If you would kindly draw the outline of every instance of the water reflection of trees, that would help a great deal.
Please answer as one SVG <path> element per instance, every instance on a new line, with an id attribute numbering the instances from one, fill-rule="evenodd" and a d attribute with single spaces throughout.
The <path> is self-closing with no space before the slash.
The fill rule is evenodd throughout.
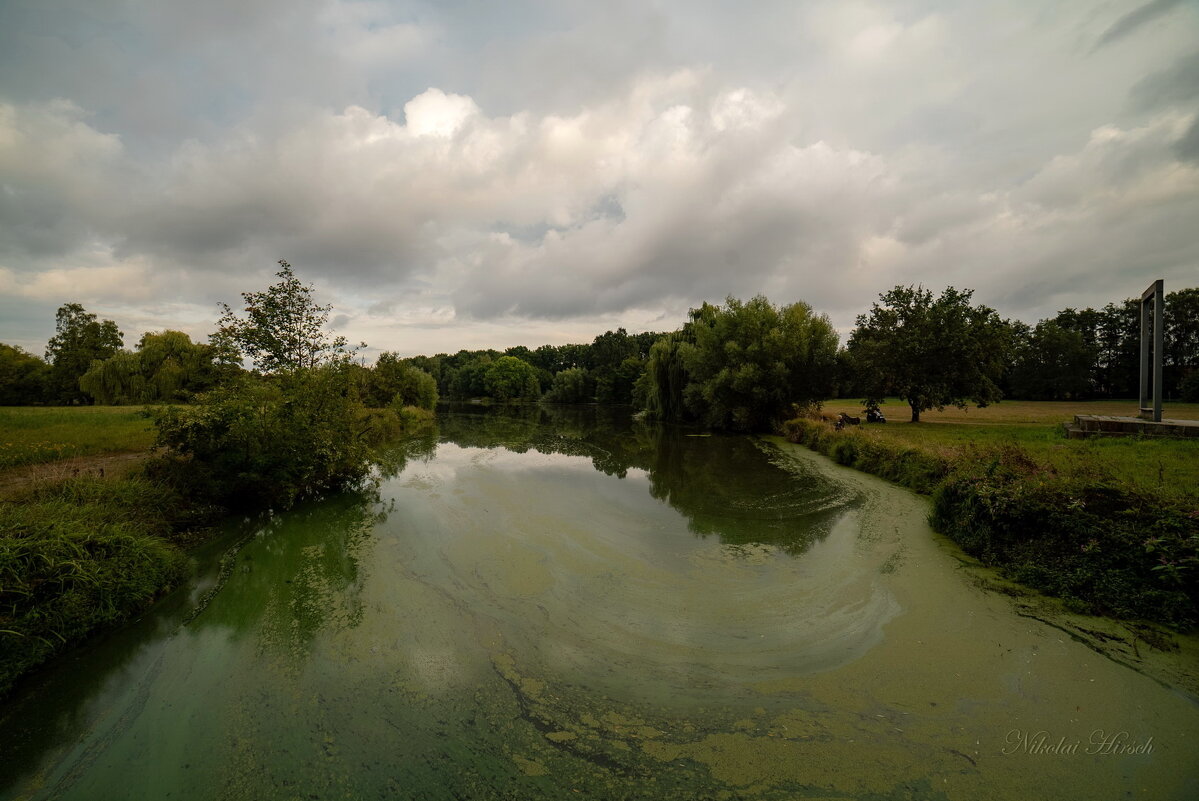
<path id="1" fill-rule="evenodd" d="M 635 421 L 627 410 L 607 407 L 550 406 L 486 407 L 456 405 L 438 415 L 441 439 L 463 447 L 502 448 L 518 453 L 533 452 L 588 457 L 597 471 L 623 479 L 632 468 L 647 473 L 651 494 L 687 516 L 690 529 L 699 536 L 717 535 L 726 544 L 771 544 L 797 555 L 823 536 L 856 498 L 843 487 L 814 471 L 805 471 L 799 464 L 782 467 L 759 440 L 745 436 L 708 434 L 690 427 Z"/>
<path id="2" fill-rule="evenodd" d="M 222 627 L 236 639 L 246 635 L 258 637 L 263 646 L 295 655 L 308 649 L 321 630 L 356 627 L 363 615 L 361 559 L 376 525 L 386 519 L 387 512 L 374 488 L 367 487 L 355 492 L 346 492 L 304 504 L 266 521 L 234 558 L 226 573 L 227 579 L 213 603 L 187 626 L 197 632 L 212 627 Z"/>

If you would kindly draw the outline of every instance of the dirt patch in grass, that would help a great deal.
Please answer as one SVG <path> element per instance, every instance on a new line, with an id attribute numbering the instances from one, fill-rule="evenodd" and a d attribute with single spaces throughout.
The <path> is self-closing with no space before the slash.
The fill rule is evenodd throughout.
<path id="1" fill-rule="evenodd" d="M 0 497 L 11 497 L 35 484 L 60 481 L 69 478 L 84 476 L 103 478 L 107 480 L 118 480 L 131 474 L 151 456 L 150 451 L 119 453 L 74 457 L 51 463 L 21 466 L 0 471 Z"/>

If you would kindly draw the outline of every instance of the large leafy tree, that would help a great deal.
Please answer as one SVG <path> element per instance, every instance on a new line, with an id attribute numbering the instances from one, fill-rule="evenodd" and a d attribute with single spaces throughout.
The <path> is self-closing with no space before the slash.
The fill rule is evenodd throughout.
<path id="1" fill-rule="evenodd" d="M 838 338 L 827 316 L 815 314 L 807 303 L 799 302 L 777 308 L 761 295 L 744 302 L 730 296 L 722 308 L 707 304 L 692 313 L 694 328 L 694 345 L 683 359 L 689 378 L 682 398 L 695 419 L 717 428 L 747 431 L 767 429 L 790 413 L 793 405 L 823 399 L 832 391 Z"/>
<path id="2" fill-rule="evenodd" d="M 540 396 L 540 386 L 536 369 L 531 365 L 513 356 L 502 356 L 488 367 L 483 377 L 484 386 L 488 396 L 502 402 L 525 399 L 534 400 Z"/>
<path id="3" fill-rule="evenodd" d="M 43 360 L 19 347 L 0 343 L 0 405 L 26 405 L 41 402 L 45 397 L 49 366 Z"/>
<path id="4" fill-rule="evenodd" d="M 921 412 L 951 405 L 963 408 L 971 401 L 981 407 L 1000 399 L 998 382 L 1010 357 L 1012 346 L 1011 329 L 992 308 L 971 305 L 972 291 L 947 287 L 938 298 L 923 287 L 899 286 L 882 294 L 867 314 L 860 315 L 847 347 L 868 390 L 867 402 L 880 402 L 886 394 L 895 394 L 911 406 L 911 422 L 919 422 Z"/>
<path id="5" fill-rule="evenodd" d="M 300 283 L 288 262 L 280 259 L 279 281 L 264 291 L 242 293 L 244 317 L 223 303 L 218 332 L 213 336 L 213 344 L 219 348 L 231 345 L 254 362 L 257 369 L 269 374 L 308 368 L 348 357 L 345 337 L 332 338 L 325 332 L 331 305 L 318 305 L 313 296 L 313 288 Z"/>
<path id="6" fill-rule="evenodd" d="M 120 350 L 108 359 L 95 361 L 79 381 L 82 390 L 103 404 L 145 403 L 188 400 L 198 393 L 207 391 L 232 374 L 218 363 L 216 348 L 202 343 L 193 343 L 187 333 L 167 330 L 160 332 L 148 332 L 143 335 L 135 352 Z"/>
<path id="7" fill-rule="evenodd" d="M 680 331 L 659 338 L 649 349 L 645 372 L 636 383 L 635 394 L 651 417 L 670 420 L 696 420 L 716 428 L 750 431 L 768 428 L 791 412 L 793 404 L 802 404 L 827 397 L 833 383 L 838 338 L 827 317 L 814 314 L 810 306 L 801 302 L 777 308 L 761 295 L 745 302 L 729 297 L 723 307 L 706 304 L 690 311 L 690 319 Z"/>
<path id="8" fill-rule="evenodd" d="M 92 399 L 79 388 L 79 379 L 88 371 L 95 360 L 105 360 L 117 353 L 123 345 L 123 335 L 112 320 L 99 321 L 95 314 L 89 313 L 79 303 L 68 303 L 59 308 L 56 314 L 56 332 L 47 345 L 46 358 L 51 366 L 48 384 L 50 398 L 60 403 L 89 403 Z"/>
<path id="9" fill-rule="evenodd" d="M 431 410 L 435 408 L 438 398 L 437 383 L 433 376 L 402 359 L 395 352 L 382 352 L 379 357 L 374 368 L 370 370 L 364 399 L 369 406 L 380 407 L 395 404 L 402 406 L 415 406 Z"/>
<path id="10" fill-rule="evenodd" d="M 1199 372 L 1199 288 L 1189 288 L 1165 294 L 1164 350 L 1166 393 L 1171 394 L 1181 393 L 1185 381 L 1193 374 Z"/>

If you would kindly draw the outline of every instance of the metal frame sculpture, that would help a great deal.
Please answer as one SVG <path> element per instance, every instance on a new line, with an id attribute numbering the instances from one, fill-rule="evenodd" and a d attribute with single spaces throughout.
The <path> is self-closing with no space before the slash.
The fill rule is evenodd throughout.
<path id="1" fill-rule="evenodd" d="M 1140 310 L 1140 366 L 1139 399 L 1140 417 L 1159 423 L 1162 419 L 1163 347 L 1164 315 L 1164 281 L 1158 278 L 1142 295 Z M 1152 329 L 1152 343 L 1149 337 Z"/>

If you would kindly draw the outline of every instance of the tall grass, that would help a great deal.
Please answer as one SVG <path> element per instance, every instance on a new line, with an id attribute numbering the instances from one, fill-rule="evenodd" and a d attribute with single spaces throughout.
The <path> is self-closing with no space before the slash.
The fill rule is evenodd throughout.
<path id="1" fill-rule="evenodd" d="M 205 522 L 207 510 L 196 508 L 171 488 L 137 477 L 114 481 L 85 476 L 31 485 L 21 496 L 0 500 L 0 696 L 7 692 L 15 678 L 96 629 L 125 621 L 179 582 L 186 575 L 187 559 L 177 542 L 185 528 Z"/>

